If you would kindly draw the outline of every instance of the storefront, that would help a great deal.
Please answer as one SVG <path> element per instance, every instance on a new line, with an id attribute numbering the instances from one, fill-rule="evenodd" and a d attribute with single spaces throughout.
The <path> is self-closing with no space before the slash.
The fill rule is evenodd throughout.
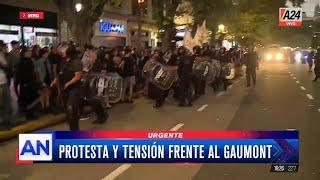
<path id="1" fill-rule="evenodd" d="M 128 45 L 135 47 L 138 46 L 138 38 L 140 38 L 140 43 L 141 41 L 142 45 L 143 48 L 148 47 L 156 47 L 158 43 L 159 39 L 158 38 L 158 30 L 156 26 L 151 22 L 145 23 L 142 24 L 141 29 L 141 36 L 139 37 L 138 32 L 138 26 L 137 22 L 133 21 L 130 21 L 128 24 L 128 32 L 129 30 L 130 34 L 128 34 Z"/>
<path id="2" fill-rule="evenodd" d="M 29 46 L 37 44 L 41 46 L 49 46 L 53 42 L 57 40 L 57 15 L 56 13 L 38 10 L 18 7 L 7 5 L 0 4 L 0 12 L 6 16 L 0 16 L 0 39 L 9 44 L 12 40 L 16 40 L 21 42 Z M 43 12 L 44 18 L 40 20 L 20 19 L 20 12 L 33 12 L 38 11 Z"/>
<path id="3" fill-rule="evenodd" d="M 120 20 L 103 18 L 96 22 L 95 27 L 94 37 L 92 39 L 92 44 L 95 46 L 116 47 L 119 46 L 123 46 L 127 45 L 127 22 L 123 20 Z"/>

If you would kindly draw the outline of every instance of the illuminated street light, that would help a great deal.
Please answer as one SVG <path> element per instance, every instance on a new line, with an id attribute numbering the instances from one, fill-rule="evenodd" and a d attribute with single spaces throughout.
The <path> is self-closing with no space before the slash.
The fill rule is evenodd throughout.
<path id="1" fill-rule="evenodd" d="M 81 11 L 83 7 L 82 3 L 77 3 L 76 2 L 75 7 L 76 12 L 80 12 Z"/>
<path id="2" fill-rule="evenodd" d="M 225 28 L 226 27 L 222 24 L 221 23 L 218 27 L 219 31 L 224 32 Z"/>

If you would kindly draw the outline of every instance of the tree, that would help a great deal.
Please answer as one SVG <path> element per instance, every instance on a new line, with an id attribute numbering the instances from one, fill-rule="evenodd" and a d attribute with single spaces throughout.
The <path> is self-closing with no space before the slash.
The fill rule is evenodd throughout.
<path id="1" fill-rule="evenodd" d="M 304 0 L 288 0 L 292 3 L 293 7 L 301 7 L 301 5 L 306 1 Z"/>
<path id="2" fill-rule="evenodd" d="M 162 44 L 162 48 L 166 50 L 168 49 L 172 49 L 174 45 L 173 46 L 172 40 L 174 39 L 176 32 L 174 20 L 174 17 L 179 14 L 177 11 L 178 6 L 181 2 L 181 0 L 154 0 L 154 12 L 153 16 L 156 21 L 156 24 L 161 31 L 160 37 L 161 39 Z"/>
<path id="3" fill-rule="evenodd" d="M 91 40 L 94 34 L 93 28 L 94 24 L 99 18 L 102 15 L 105 4 L 108 3 L 115 6 L 120 6 L 121 0 L 81 0 L 82 8 L 80 12 L 76 12 L 74 6 L 75 8 L 75 2 L 72 0 L 51 0 L 55 3 L 59 10 L 59 20 L 65 20 L 71 28 L 72 34 L 78 44 L 82 46 L 87 43 L 91 44 Z"/>
<path id="4" fill-rule="evenodd" d="M 314 17 L 319 17 L 320 15 L 320 5 L 318 4 L 317 4 L 314 9 Z"/>

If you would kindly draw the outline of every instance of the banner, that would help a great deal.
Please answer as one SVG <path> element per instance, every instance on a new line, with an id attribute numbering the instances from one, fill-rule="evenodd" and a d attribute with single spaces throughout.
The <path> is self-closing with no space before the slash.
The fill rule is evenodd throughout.
<path id="1" fill-rule="evenodd" d="M 179 132 L 167 131 L 54 131 L 52 132 L 44 132 L 33 134 L 19 134 L 19 148 L 17 151 L 17 163 L 123 163 L 244 163 L 299 164 L 299 136 L 298 131 L 183 131 Z"/>

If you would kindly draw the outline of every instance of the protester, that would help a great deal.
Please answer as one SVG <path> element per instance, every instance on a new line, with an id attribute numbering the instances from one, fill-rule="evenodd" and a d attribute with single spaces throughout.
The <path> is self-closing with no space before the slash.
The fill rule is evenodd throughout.
<path id="1" fill-rule="evenodd" d="M 32 53 L 31 49 L 27 47 L 23 47 L 20 53 L 20 60 L 17 67 L 17 70 L 15 82 L 15 91 L 18 96 L 18 101 L 19 105 L 22 109 L 22 110 L 26 115 L 26 119 L 31 119 L 35 118 L 33 113 L 32 110 L 28 109 L 27 106 L 29 105 L 39 96 L 37 87 L 34 65 L 31 58 L 32 57 Z M 18 85 L 19 87 L 19 92 L 18 89 Z"/>
<path id="2" fill-rule="evenodd" d="M 12 78 L 14 78 L 16 71 L 17 65 L 19 62 L 20 56 L 19 58 L 20 49 L 19 42 L 17 41 L 11 41 L 11 48 L 12 48 L 8 55 L 6 59 L 8 64 L 7 79 L 8 85 L 10 86 Z"/>
<path id="3" fill-rule="evenodd" d="M 36 72 L 37 81 L 39 85 L 39 89 L 40 97 L 32 104 L 27 107 L 31 110 L 36 104 L 40 102 L 42 110 L 46 113 L 50 112 L 49 111 L 50 105 L 50 92 L 48 87 L 50 86 L 52 78 L 51 75 L 52 75 L 51 70 L 50 64 L 48 61 L 48 56 L 49 52 L 48 52 L 47 48 L 43 48 L 39 51 L 39 55 L 40 59 L 34 60 L 35 74 Z"/>
<path id="4" fill-rule="evenodd" d="M 128 97 L 126 102 L 131 103 L 133 103 L 132 97 L 133 95 L 133 87 L 135 83 L 135 79 L 136 67 L 134 60 L 131 55 L 131 50 L 128 48 L 126 48 L 124 52 L 124 55 L 122 65 L 121 64 L 122 75 L 124 79 L 123 82 L 123 89 L 122 102 L 125 102 L 126 98 L 126 92 L 128 88 Z"/>
<path id="5" fill-rule="evenodd" d="M 16 40 L 11 42 L 12 49 L 7 57 L 8 69 L 1 63 L 1 70 L 8 70 L 6 82 L 13 78 L 15 83 L 15 90 L 18 96 L 18 101 L 21 108 L 26 114 L 27 119 L 33 119 L 36 108 L 39 103 L 44 113 L 48 113 L 48 110 L 52 104 L 60 104 L 67 115 L 67 119 L 71 130 L 79 130 L 79 118 L 82 112 L 82 104 L 92 106 L 93 111 L 97 112 L 98 117 L 96 122 L 103 123 L 108 116 L 106 109 L 111 107 L 108 98 L 110 96 L 100 98 L 80 84 L 83 77 L 83 73 L 89 73 L 100 74 L 109 76 L 112 73 L 118 73 L 123 78 L 121 102 L 133 103 L 133 92 L 137 92 L 144 87 L 149 90 L 147 94 L 155 100 L 154 108 L 158 108 L 162 106 L 170 90 L 174 89 L 174 97 L 179 100 L 179 106 L 192 106 L 192 102 L 194 98 L 204 94 L 205 90 L 205 79 L 194 78 L 193 69 L 193 63 L 196 58 L 218 59 L 223 64 L 234 62 L 237 57 L 235 48 L 227 51 L 224 47 L 217 51 L 206 43 L 201 49 L 200 45 L 193 48 L 193 55 L 184 47 L 175 50 L 171 49 L 167 50 L 163 55 L 159 49 L 155 50 L 152 55 L 150 48 L 138 49 L 127 47 L 119 47 L 111 49 L 104 47 L 97 48 L 86 44 L 84 48 L 75 46 L 64 42 L 60 44 L 53 43 L 50 50 L 46 47 L 41 49 L 39 45 L 34 45 L 31 49 L 27 47 L 23 47 L 19 56 L 19 44 Z M 177 71 L 178 77 L 178 81 L 174 83 L 170 89 L 164 90 L 149 82 L 144 82 L 147 80 L 143 75 L 143 69 L 146 62 L 151 60 L 160 63 L 164 66 L 163 70 L 167 72 L 173 72 Z M 220 75 L 220 80 L 217 84 L 224 84 L 225 90 L 228 84 L 224 76 Z M 192 94 L 193 85 L 195 88 L 195 97 Z M 2 42 L 3 46 L 3 55 L 5 46 Z M 134 86 L 136 81 L 138 81 L 137 86 Z M 55 98 L 50 98 L 50 94 Z"/>
<path id="6" fill-rule="evenodd" d="M 6 128 L 10 129 L 11 125 L 13 124 L 12 119 L 12 109 L 11 102 L 10 91 L 7 83 L 7 79 L 5 73 L 5 69 L 9 68 L 6 60 L 5 57 L 5 52 L 4 47 L 5 49 L 5 45 L 2 40 L 1 42 L 0 40 L 0 123 L 2 123 Z"/>
<path id="7" fill-rule="evenodd" d="M 49 71 L 53 74 L 51 75 L 52 79 L 56 77 L 57 75 L 58 70 L 59 72 L 59 66 L 62 60 L 62 58 L 60 54 L 58 52 L 58 45 L 57 43 L 53 43 L 48 56 L 48 60 L 50 64 L 51 70 Z"/>

